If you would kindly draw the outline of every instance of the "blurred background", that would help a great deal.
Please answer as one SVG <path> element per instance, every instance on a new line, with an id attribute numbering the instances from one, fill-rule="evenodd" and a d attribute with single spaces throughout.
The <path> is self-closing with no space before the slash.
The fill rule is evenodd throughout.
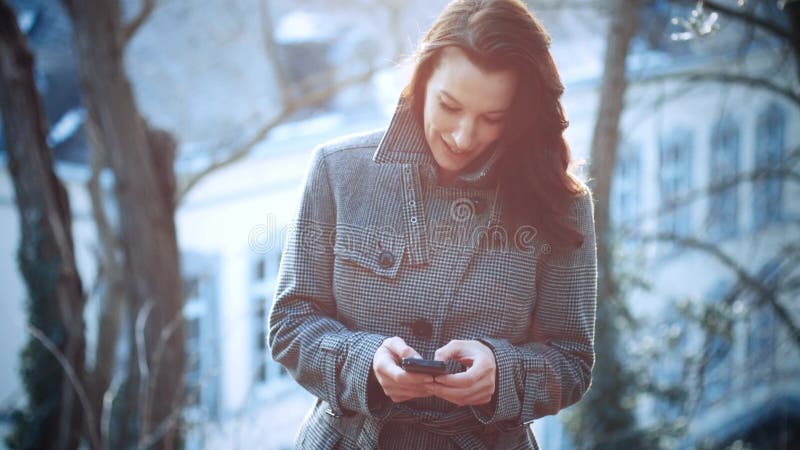
<path id="1" fill-rule="evenodd" d="M 409 72 L 408 56 L 446 2 L 435 0 L 63 0 L 1 0 L 3 132 L 0 139 L 0 429 L 6 448 L 85 448 L 288 449 L 313 400 L 268 354 L 266 331 L 283 240 L 293 217 L 312 148 L 337 136 L 386 126 Z M 596 363 L 592 388 L 582 403 L 532 423 L 542 449 L 653 448 L 800 449 L 800 188 L 800 2 L 791 0 L 613 0 L 526 1 L 552 35 L 552 51 L 566 87 L 563 104 L 571 124 L 566 133 L 579 171 L 595 192 L 600 270 Z"/>

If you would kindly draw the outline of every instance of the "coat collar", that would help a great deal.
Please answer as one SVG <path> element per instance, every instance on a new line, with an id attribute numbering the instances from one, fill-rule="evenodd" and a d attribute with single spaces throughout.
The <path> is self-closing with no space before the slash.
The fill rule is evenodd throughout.
<path id="1" fill-rule="evenodd" d="M 373 160 L 377 163 L 388 163 L 411 164 L 429 166 L 438 182 L 435 160 L 426 141 L 423 128 L 414 117 L 411 107 L 402 96 L 389 125 L 373 156 Z M 502 146 L 497 146 L 481 155 L 464 168 L 455 181 L 455 186 L 486 187 L 493 185 L 496 179 L 496 171 L 497 162 L 506 148 Z"/>

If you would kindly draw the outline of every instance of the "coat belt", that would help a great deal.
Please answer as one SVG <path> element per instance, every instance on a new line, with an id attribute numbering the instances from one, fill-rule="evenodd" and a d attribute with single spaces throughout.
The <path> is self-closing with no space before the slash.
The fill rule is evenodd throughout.
<path id="1" fill-rule="evenodd" d="M 363 449 L 376 449 L 380 432 L 383 427 L 390 422 L 396 423 L 413 424 L 433 434 L 449 437 L 461 448 L 470 449 L 489 449 L 480 437 L 487 426 L 479 423 L 470 410 L 462 408 L 452 412 L 442 413 L 413 410 L 402 405 L 396 405 L 393 411 L 383 420 L 371 417 L 367 417 L 363 425 L 358 441 L 358 448 Z"/>

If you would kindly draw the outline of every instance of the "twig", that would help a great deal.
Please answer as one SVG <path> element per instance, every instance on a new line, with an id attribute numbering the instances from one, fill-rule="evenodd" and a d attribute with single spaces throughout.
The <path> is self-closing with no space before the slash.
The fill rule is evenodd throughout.
<path id="1" fill-rule="evenodd" d="M 707 81 L 728 84 L 742 85 L 765 90 L 779 95 L 789 100 L 800 107 L 800 94 L 788 87 L 782 86 L 766 78 L 723 72 L 712 72 L 698 73 L 695 71 L 682 71 L 670 73 L 637 77 L 630 80 L 634 83 L 641 84 L 659 82 L 675 79 L 679 80 L 682 79 L 691 82 L 700 82 Z"/>
<path id="2" fill-rule="evenodd" d="M 106 398 L 114 375 L 112 374 L 115 352 L 115 344 L 119 337 L 120 323 L 123 305 L 129 304 L 123 287 L 124 271 L 118 257 L 122 246 L 108 219 L 108 213 L 104 205 L 104 195 L 100 180 L 102 171 L 107 167 L 107 153 L 99 138 L 97 129 L 93 121 L 87 121 L 87 130 L 91 143 L 91 175 L 86 187 L 90 195 L 91 205 L 101 249 L 97 251 L 98 271 L 96 278 L 100 316 L 98 334 L 99 338 L 95 350 L 95 363 L 91 376 L 92 406 L 99 409 L 98 413 L 101 417 L 100 432 L 101 438 L 109 439 L 111 413 L 105 409 L 110 409 L 114 397 Z M 118 385 L 113 390 L 119 390 Z M 100 293 L 100 286 L 104 287 Z"/>
<path id="3" fill-rule="evenodd" d="M 348 86 L 367 81 L 383 67 L 373 67 L 363 73 L 349 77 L 287 103 L 278 114 L 261 127 L 248 141 L 219 160 L 212 162 L 201 170 L 189 176 L 177 194 L 176 205 L 180 203 L 191 189 L 210 174 L 219 169 L 231 165 L 249 155 L 255 146 L 266 138 L 269 132 L 287 119 L 295 112 L 305 107 L 313 105 L 329 97 L 338 91 Z"/>
<path id="4" fill-rule="evenodd" d="M 150 16 L 156 5 L 156 0 L 144 0 L 144 3 L 141 9 L 137 15 L 128 25 L 124 26 L 122 43 L 123 47 L 125 46 Z"/>
<path id="5" fill-rule="evenodd" d="M 143 440 L 144 448 L 146 448 L 159 441 L 170 429 L 175 422 L 182 411 L 182 408 L 176 406 L 172 411 L 149 435 L 145 436 Z M 181 403 L 188 404 L 196 400 L 197 394 L 193 392 L 191 397 L 187 398 L 185 401 L 178 402 L 180 406 Z M 195 355 L 193 356 L 197 359 L 200 359 Z"/>
<path id="6" fill-rule="evenodd" d="M 272 16 L 270 9 L 269 0 L 261 0 L 259 3 L 259 10 L 262 27 L 263 41 L 265 54 L 272 67 L 275 74 L 278 90 L 281 95 L 283 105 L 289 103 L 289 96 L 291 84 L 286 73 L 286 69 L 279 56 L 278 44 L 275 41 Z"/>
<path id="7" fill-rule="evenodd" d="M 794 321 L 790 313 L 777 299 L 774 290 L 766 286 L 759 280 L 751 275 L 732 258 L 715 245 L 693 237 L 681 236 L 671 233 L 659 233 L 641 238 L 645 241 L 650 240 L 657 240 L 673 242 L 684 247 L 700 250 L 712 256 L 735 273 L 738 279 L 758 294 L 759 301 L 765 301 L 773 308 L 777 316 L 786 327 L 796 344 L 800 349 L 800 327 Z"/>
<path id="8" fill-rule="evenodd" d="M 664 214 L 672 212 L 701 198 L 721 192 L 740 183 L 765 180 L 774 177 L 800 183 L 800 173 L 789 168 L 796 162 L 800 161 L 800 146 L 789 152 L 781 164 L 782 168 L 764 167 L 745 172 L 741 172 L 725 180 L 706 186 L 691 190 L 675 197 L 670 202 L 659 207 L 654 210 L 649 210 L 639 213 L 631 223 L 636 224 L 640 223 L 648 217 L 653 216 L 658 217 Z M 625 226 L 616 227 L 623 236 L 634 235 L 638 234 L 638 230 Z"/>
<path id="9" fill-rule="evenodd" d="M 153 307 L 153 302 L 148 300 L 139 311 L 135 320 L 135 341 L 137 364 L 140 376 L 139 383 L 139 400 L 140 404 L 139 409 L 141 417 L 143 430 L 142 435 L 147 431 L 148 419 L 145 414 L 145 409 L 147 393 L 147 383 L 149 383 L 149 368 L 147 358 L 147 351 L 144 331 L 148 317 Z M 140 445 L 142 439 L 140 435 Z"/>
<path id="10" fill-rule="evenodd" d="M 182 408 L 175 408 L 159 425 L 156 429 L 146 435 L 142 435 L 137 446 L 137 449 L 146 449 L 163 438 L 172 427 L 182 412 Z"/>
<path id="11" fill-rule="evenodd" d="M 763 89 L 782 96 L 787 99 L 800 106 L 800 95 L 792 89 L 779 85 L 768 79 L 746 75 L 727 73 L 705 73 L 695 74 L 687 76 L 689 81 L 711 81 L 732 84 L 738 84 Z"/>
<path id="12" fill-rule="evenodd" d="M 40 330 L 32 325 L 27 325 L 28 332 L 44 346 L 56 359 L 63 369 L 74 389 L 84 410 L 86 416 L 89 434 L 94 449 L 101 449 L 100 442 L 95 429 L 95 420 L 88 397 L 78 377 L 70 363 L 63 354 L 51 340 Z"/>
<path id="13" fill-rule="evenodd" d="M 121 377 L 115 374 L 108 388 L 104 393 L 102 400 L 101 438 L 109 446 L 111 442 L 111 435 L 110 431 L 111 427 L 111 422 L 113 410 L 113 402 L 117 397 L 122 386 L 124 377 Z M 110 447 L 106 446 L 103 448 L 107 449 Z"/>
<path id="14" fill-rule="evenodd" d="M 151 445 L 161 439 L 175 422 L 176 418 L 175 414 L 180 412 L 181 408 L 176 408 L 172 413 L 165 418 L 151 434 L 145 437 L 144 441 L 146 446 Z M 198 392 L 191 392 L 190 396 L 183 401 L 184 406 L 194 403 L 197 398 Z M 213 376 L 218 376 L 219 365 L 216 371 L 212 369 L 208 371 L 203 375 L 202 379 L 206 380 Z M 189 366 L 200 359 L 198 352 L 195 352 L 191 357 Z M 201 386 L 205 383 L 202 381 L 197 384 Z"/>
<path id="15" fill-rule="evenodd" d="M 791 42 L 792 38 L 790 31 L 780 27 L 778 24 L 766 20 L 751 13 L 736 9 L 723 5 L 716 1 L 706 0 L 702 2 L 706 8 L 715 11 L 744 22 L 758 27 L 787 42 Z"/>
<path id="16" fill-rule="evenodd" d="M 147 440 L 150 412 L 155 387 L 158 383 L 158 377 L 164 352 L 170 339 L 175 331 L 182 322 L 183 317 L 180 309 L 167 326 L 163 329 L 159 335 L 159 339 L 153 352 L 153 357 L 152 361 L 153 365 L 152 372 L 150 379 L 146 386 L 146 391 L 144 405 L 142 412 L 146 420 L 143 420 L 144 425 L 140 445 Z M 142 448 L 146 448 L 151 444 L 147 444 Z"/>

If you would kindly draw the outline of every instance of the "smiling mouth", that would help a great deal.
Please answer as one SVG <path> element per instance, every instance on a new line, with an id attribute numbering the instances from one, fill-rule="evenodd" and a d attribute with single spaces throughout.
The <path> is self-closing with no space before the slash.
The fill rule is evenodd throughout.
<path id="1" fill-rule="evenodd" d="M 441 139 L 447 150 L 452 154 L 458 157 L 464 157 L 470 153 L 467 151 L 456 151 L 454 146 L 449 145 L 444 139 Z"/>

